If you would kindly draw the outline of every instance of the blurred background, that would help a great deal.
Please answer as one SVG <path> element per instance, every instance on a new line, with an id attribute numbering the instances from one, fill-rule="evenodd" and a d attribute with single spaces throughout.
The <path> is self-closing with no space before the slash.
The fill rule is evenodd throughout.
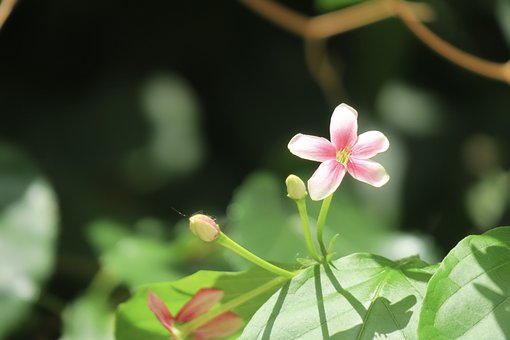
<path id="1" fill-rule="evenodd" d="M 186 216 L 200 211 L 216 216 L 230 236 L 262 257 L 283 262 L 306 256 L 295 206 L 285 196 L 284 178 L 292 172 L 307 180 L 318 165 L 295 157 L 287 151 L 287 143 L 296 132 L 327 137 L 333 108 L 343 101 L 359 110 L 359 132 L 376 129 L 385 133 L 392 142 L 389 151 L 376 157 L 389 171 L 392 180 L 379 190 L 347 177 L 337 192 L 328 219 L 328 238 L 338 232 L 337 256 L 367 250 L 394 259 L 417 254 L 429 262 L 438 262 L 463 236 L 510 223 L 510 84 L 474 74 L 440 57 L 417 39 L 399 18 L 391 18 L 322 40 L 307 40 L 264 19 L 239 1 L 48 1 L 20 0 L 0 32 L 0 339 L 112 339 L 114 308 L 141 284 L 177 279 L 200 269 L 241 270 L 248 264 L 192 238 L 187 231 Z M 435 16 L 427 25 L 440 36 L 459 48 L 489 60 L 504 62 L 510 57 L 510 0 L 426 1 Z M 279 1 L 302 15 L 313 16 L 359 2 L 340 0 Z M 316 217 L 319 206 L 311 202 L 311 216 Z"/>

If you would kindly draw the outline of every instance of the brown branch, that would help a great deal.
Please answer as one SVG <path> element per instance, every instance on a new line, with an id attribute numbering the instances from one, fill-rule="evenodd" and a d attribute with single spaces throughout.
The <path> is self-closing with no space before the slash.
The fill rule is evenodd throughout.
<path id="1" fill-rule="evenodd" d="M 306 36 L 310 38 L 326 38 L 377 22 L 387 18 L 393 16 L 394 14 L 384 1 L 376 0 L 365 2 L 336 11 L 314 17 L 309 20 L 306 31 Z M 423 21 L 428 21 L 432 19 L 434 15 L 429 6 L 425 4 L 416 3 L 412 3 L 410 10 Z"/>
<path id="2" fill-rule="evenodd" d="M 4 0 L 0 2 L 0 29 L 1 29 L 11 13 L 17 2 L 17 0 Z"/>
<path id="3" fill-rule="evenodd" d="M 244 5 L 268 20 L 295 34 L 304 36 L 306 26 L 310 18 L 275 2 L 270 0 L 240 0 Z"/>
<path id="4" fill-rule="evenodd" d="M 409 3 L 403 0 L 374 0 L 355 5 L 333 12 L 311 18 L 271 0 L 241 0 L 245 5 L 263 17 L 289 31 L 306 39 L 322 39 L 376 22 L 396 14 L 415 35 L 419 39 L 430 48 L 440 55 L 454 63 L 470 71 L 486 77 L 510 83 L 510 60 L 506 63 L 500 63 L 486 60 L 468 53 L 459 49 L 442 39 L 426 27 L 422 22 L 429 20 L 433 17 L 433 12 L 427 4 Z"/>
<path id="5" fill-rule="evenodd" d="M 383 0 L 375 0 L 355 5 L 333 12 L 313 17 L 309 17 L 284 6 L 273 0 L 240 0 L 243 4 L 266 19 L 283 28 L 293 33 L 306 38 L 325 38 L 357 28 L 379 21 L 394 15 Z M 410 7 L 414 14 L 422 20 L 426 21 L 431 19 L 433 14 L 427 4 L 411 3 Z"/>
<path id="6" fill-rule="evenodd" d="M 337 73 L 331 62 L 327 53 L 326 39 L 334 35 L 379 21 L 395 15 L 383 0 L 373 0 L 329 13 L 313 17 L 309 17 L 271 0 L 240 0 L 243 4 L 259 15 L 286 30 L 304 38 L 304 47 L 306 62 L 310 73 L 319 86 L 330 103 L 335 104 L 344 91 L 341 81 L 337 77 Z M 425 4 L 414 3 L 410 5 L 414 14 L 422 20 L 430 20 L 433 14 L 429 6 Z"/>
<path id="7" fill-rule="evenodd" d="M 405 2 L 401 0 L 386 0 L 389 5 L 415 35 L 419 39 L 426 45 L 440 55 L 454 63 L 470 71 L 486 77 L 510 83 L 510 63 L 499 63 L 486 60 L 470 54 L 461 50 L 442 39 L 430 30 L 423 24 L 419 20 Z"/>

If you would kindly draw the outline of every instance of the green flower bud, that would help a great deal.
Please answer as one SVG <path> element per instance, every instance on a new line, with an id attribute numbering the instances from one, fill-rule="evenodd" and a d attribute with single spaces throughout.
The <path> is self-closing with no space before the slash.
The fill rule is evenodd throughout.
<path id="1" fill-rule="evenodd" d="M 295 200 L 299 200 L 304 198 L 307 194 L 306 188 L 304 182 L 297 176 L 291 174 L 287 178 L 285 182 L 287 187 L 287 196 L 292 199 Z"/>

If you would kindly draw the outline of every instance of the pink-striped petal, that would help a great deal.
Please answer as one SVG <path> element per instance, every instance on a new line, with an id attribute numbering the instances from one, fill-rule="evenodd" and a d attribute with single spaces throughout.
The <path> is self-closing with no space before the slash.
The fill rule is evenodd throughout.
<path id="1" fill-rule="evenodd" d="M 378 131 L 369 131 L 359 135 L 356 144 L 353 146 L 351 155 L 358 159 L 366 159 L 370 158 L 379 153 L 386 151 L 389 147 L 389 142 L 385 135 Z"/>
<path id="2" fill-rule="evenodd" d="M 356 110 L 346 104 L 341 104 L 334 109 L 330 124 L 330 133 L 331 141 L 338 151 L 339 150 L 346 149 L 355 144 L 357 137 L 357 117 L 358 115 Z"/>
<path id="3" fill-rule="evenodd" d="M 345 168 L 335 160 L 328 160 L 328 161 L 321 163 L 319 167 L 308 181 L 308 189 L 311 199 L 316 201 L 324 199 L 333 193 L 339 186 L 345 174 Z"/>
<path id="4" fill-rule="evenodd" d="M 233 334 L 241 328 L 243 324 L 243 320 L 233 312 L 227 312 L 222 314 L 205 324 L 201 326 L 193 332 L 194 337 L 192 338 L 195 340 L 201 340 L 223 338 Z"/>
<path id="5" fill-rule="evenodd" d="M 325 161 L 329 159 L 334 159 L 336 156 L 336 150 L 334 146 L 325 138 L 308 135 L 300 134 L 296 134 L 290 141 L 288 145 L 290 152 L 299 157 L 304 159 L 321 162 Z"/>
<path id="6" fill-rule="evenodd" d="M 154 293 L 149 289 L 148 294 L 148 304 L 149 308 L 155 315 L 162 325 L 173 335 L 173 321 L 174 319 L 167 307 L 160 297 Z"/>
<path id="7" fill-rule="evenodd" d="M 375 187 L 380 187 L 389 181 L 389 176 L 383 166 L 376 162 L 369 160 L 358 159 L 351 157 L 347 165 L 347 170 L 354 178 L 358 180 L 369 184 Z"/>
<path id="8" fill-rule="evenodd" d="M 222 290 L 211 288 L 203 288 L 194 295 L 191 300 L 186 303 L 176 316 L 175 320 L 179 322 L 187 322 L 207 312 L 211 307 L 222 299 L 224 294 Z"/>

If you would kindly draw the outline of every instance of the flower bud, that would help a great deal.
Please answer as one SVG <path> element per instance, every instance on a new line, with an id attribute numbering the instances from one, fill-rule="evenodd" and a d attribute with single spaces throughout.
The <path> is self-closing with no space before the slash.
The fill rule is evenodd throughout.
<path id="1" fill-rule="evenodd" d="M 306 188 L 304 182 L 297 176 L 291 174 L 287 178 L 285 182 L 287 187 L 287 196 L 292 199 L 295 200 L 299 200 L 304 198 L 307 194 Z"/>
<path id="2" fill-rule="evenodd" d="M 203 241 L 208 242 L 215 241 L 218 237 L 220 232 L 220 228 L 213 218 L 209 216 L 201 214 L 195 214 L 189 218 L 189 223 L 190 229 L 194 235 L 195 235 Z"/>

